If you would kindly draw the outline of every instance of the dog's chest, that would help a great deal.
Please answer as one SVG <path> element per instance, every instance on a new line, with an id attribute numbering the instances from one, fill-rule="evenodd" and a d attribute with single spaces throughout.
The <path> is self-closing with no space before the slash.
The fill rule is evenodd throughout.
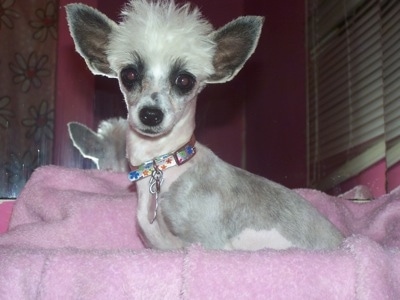
<path id="1" fill-rule="evenodd" d="M 156 202 L 155 195 L 150 193 L 150 178 L 146 178 L 137 182 L 138 204 L 137 216 L 139 225 L 149 245 L 149 246 L 160 249 L 173 249 L 182 248 L 184 245 L 183 241 L 172 233 L 164 221 L 163 213 L 159 202 L 157 210 L 155 203 Z M 161 186 L 161 190 L 160 195 L 168 190 L 171 184 L 186 170 L 188 166 L 182 166 L 168 170 L 164 174 L 164 180 Z M 157 214 L 154 220 L 152 220 L 155 213 Z"/>

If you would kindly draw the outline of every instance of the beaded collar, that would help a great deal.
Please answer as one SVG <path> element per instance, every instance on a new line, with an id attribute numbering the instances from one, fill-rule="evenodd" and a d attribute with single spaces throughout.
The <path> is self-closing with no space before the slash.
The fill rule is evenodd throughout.
<path id="1" fill-rule="evenodd" d="M 130 181 L 135 182 L 141 179 L 152 175 L 155 171 L 159 170 L 163 171 L 171 167 L 181 165 L 191 159 L 196 153 L 195 143 L 196 141 L 194 134 L 188 143 L 183 146 L 176 151 L 164 154 L 144 163 L 139 166 L 131 166 L 131 171 L 128 176 Z"/>

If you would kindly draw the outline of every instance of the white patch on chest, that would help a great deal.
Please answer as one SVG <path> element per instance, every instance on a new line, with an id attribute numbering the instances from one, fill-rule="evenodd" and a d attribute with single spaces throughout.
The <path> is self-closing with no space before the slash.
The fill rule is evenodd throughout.
<path id="1" fill-rule="evenodd" d="M 234 237 L 230 240 L 229 244 L 225 245 L 225 250 L 245 250 L 254 251 L 266 248 L 280 250 L 289 248 L 293 246 L 293 244 L 279 233 L 276 229 L 268 230 L 264 230 L 244 229 L 241 233 Z"/>

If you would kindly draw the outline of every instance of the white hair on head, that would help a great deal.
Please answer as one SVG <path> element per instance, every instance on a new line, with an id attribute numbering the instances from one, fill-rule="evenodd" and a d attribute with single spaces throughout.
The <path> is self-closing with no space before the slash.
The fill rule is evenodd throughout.
<path id="1" fill-rule="evenodd" d="M 182 60 L 194 75 L 207 77 L 214 72 L 212 61 L 215 51 L 215 45 L 210 37 L 213 27 L 202 15 L 197 7 L 193 7 L 188 3 L 179 6 L 172 0 L 153 1 L 149 0 L 131 0 L 126 6 L 122 13 L 122 20 L 111 37 L 109 48 L 109 61 L 112 68 L 117 71 L 131 62 L 134 55 L 139 54 L 146 61 L 150 61 L 154 64 L 165 65 L 165 61 L 173 63 L 178 58 Z"/>

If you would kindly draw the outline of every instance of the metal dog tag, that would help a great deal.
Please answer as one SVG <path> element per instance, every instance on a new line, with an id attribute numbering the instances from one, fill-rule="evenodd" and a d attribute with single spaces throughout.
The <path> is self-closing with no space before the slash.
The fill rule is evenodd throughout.
<path id="1" fill-rule="evenodd" d="M 151 200 L 150 206 L 148 214 L 149 221 L 152 225 L 157 216 L 157 211 L 159 203 L 159 195 L 161 190 L 161 186 L 163 182 L 163 172 L 159 169 L 155 163 L 154 164 L 154 170 L 152 173 L 149 184 L 149 191 L 151 195 L 153 195 L 152 199 Z"/>

